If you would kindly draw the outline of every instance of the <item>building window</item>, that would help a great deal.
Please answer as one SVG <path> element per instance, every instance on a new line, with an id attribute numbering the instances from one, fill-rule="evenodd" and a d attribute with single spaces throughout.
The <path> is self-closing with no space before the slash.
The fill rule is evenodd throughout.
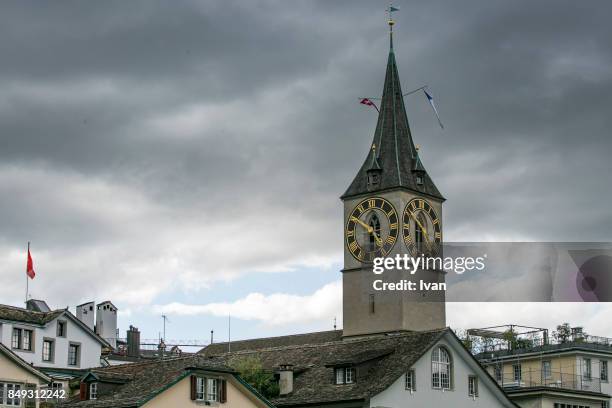
<path id="1" fill-rule="evenodd" d="M 606 360 L 600 360 L 600 380 L 606 382 L 608 381 L 608 361 Z"/>
<path id="2" fill-rule="evenodd" d="M 374 294 L 370 294 L 369 297 L 369 312 L 370 314 L 374 314 L 375 312 L 375 296 Z"/>
<path id="3" fill-rule="evenodd" d="M 89 399 L 93 400 L 97 399 L 97 388 L 98 384 L 95 382 L 93 382 L 89 384 Z"/>
<path id="4" fill-rule="evenodd" d="M 502 375 L 502 368 L 501 364 L 498 364 L 494 365 L 494 374 L 496 381 L 500 382 L 500 384 L 503 380 Z"/>
<path id="5" fill-rule="evenodd" d="M 13 349 L 17 349 L 27 351 L 33 351 L 33 331 L 25 329 L 17 328 L 13 328 L 11 341 L 11 345 Z"/>
<path id="6" fill-rule="evenodd" d="M 204 400 L 205 396 L 205 379 L 201 377 L 196 377 L 196 400 Z"/>
<path id="7" fill-rule="evenodd" d="M 522 380 L 522 372 L 521 365 L 519 362 L 515 362 L 514 364 L 513 362 L 513 378 L 514 382 L 520 383 Z"/>
<path id="8" fill-rule="evenodd" d="M 415 370 L 411 368 L 406 374 L 405 389 L 410 391 L 412 392 L 416 391 L 416 379 Z"/>
<path id="9" fill-rule="evenodd" d="M 423 185 L 423 176 L 419 175 L 416 176 L 416 181 L 417 185 Z"/>
<path id="10" fill-rule="evenodd" d="M 602 401 L 601 404 L 601 408 L 609 408 L 609 404 L 608 401 Z"/>
<path id="11" fill-rule="evenodd" d="M 23 330 L 22 337 L 22 348 L 23 350 L 32 351 L 33 347 L 32 341 L 33 333 L 31 330 Z"/>
<path id="12" fill-rule="evenodd" d="M 542 375 L 543 379 L 551 379 L 552 377 L 551 361 L 542 361 Z"/>
<path id="13" fill-rule="evenodd" d="M 590 380 L 592 376 L 592 368 L 591 359 L 584 358 L 586 359 L 582 360 L 584 361 L 584 379 L 586 380 Z"/>
<path id="14" fill-rule="evenodd" d="M 207 394 L 206 400 L 214 402 L 218 401 L 218 383 L 216 379 L 207 379 L 206 390 L 206 396 Z"/>
<path id="15" fill-rule="evenodd" d="M 73 343 L 69 344 L 68 355 L 68 365 L 75 366 L 79 365 L 79 356 L 80 348 L 78 344 L 71 344 Z"/>
<path id="16" fill-rule="evenodd" d="M 336 384 L 351 384 L 355 382 L 355 368 L 351 367 L 344 367 L 342 368 L 336 368 L 335 372 L 336 374 L 335 379 L 336 377 Z"/>
<path id="17" fill-rule="evenodd" d="M 21 390 L 21 384 L 5 383 L 0 383 L 0 405 L 7 406 L 21 406 L 21 400 L 18 395 L 13 394 L 9 399 L 9 392 L 13 392 L 16 393 Z"/>
<path id="18" fill-rule="evenodd" d="M 21 345 L 21 329 L 15 328 L 13 328 L 12 337 L 12 348 L 15 349 L 20 349 Z"/>
<path id="19" fill-rule="evenodd" d="M 44 339 L 43 341 L 42 356 L 42 360 L 45 362 L 52 362 L 53 360 L 54 348 L 54 341 L 49 339 Z"/>
<path id="20" fill-rule="evenodd" d="M 57 337 L 66 337 L 67 328 L 67 324 L 66 321 L 57 320 Z"/>
<path id="21" fill-rule="evenodd" d="M 452 361 L 449 353 L 444 347 L 437 347 L 432 354 L 432 387 L 438 389 L 451 389 L 452 367 Z"/>
<path id="22" fill-rule="evenodd" d="M 468 395 L 471 397 L 477 397 L 478 395 L 478 379 L 476 376 L 470 375 L 468 378 Z"/>

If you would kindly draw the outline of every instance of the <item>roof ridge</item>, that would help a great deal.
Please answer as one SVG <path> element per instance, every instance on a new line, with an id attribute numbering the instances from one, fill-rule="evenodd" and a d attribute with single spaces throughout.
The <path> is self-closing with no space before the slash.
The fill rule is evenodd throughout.
<path id="1" fill-rule="evenodd" d="M 225 356 L 251 354 L 254 352 L 269 352 L 281 350 L 288 350 L 302 348 L 315 348 L 325 346 L 330 346 L 340 344 L 351 344 L 367 342 L 375 340 L 396 338 L 417 336 L 432 333 L 443 333 L 448 329 L 446 326 L 445 328 L 411 332 L 393 334 L 391 336 L 387 333 L 354 338 L 349 338 L 319 343 L 312 343 L 293 345 L 276 346 L 259 348 L 255 349 L 241 350 L 233 352 L 226 352 L 215 356 L 211 356 L 208 358 L 213 358 L 217 356 Z"/>
<path id="2" fill-rule="evenodd" d="M 324 331 L 319 331 L 303 333 L 290 334 L 286 335 L 274 336 L 255 338 L 238 340 L 234 341 L 217 342 L 209 344 L 207 347 L 215 345 L 219 345 L 223 344 L 244 342 L 253 341 L 284 338 L 311 335 L 317 334 L 326 333 L 342 332 L 342 330 L 322 330 Z"/>

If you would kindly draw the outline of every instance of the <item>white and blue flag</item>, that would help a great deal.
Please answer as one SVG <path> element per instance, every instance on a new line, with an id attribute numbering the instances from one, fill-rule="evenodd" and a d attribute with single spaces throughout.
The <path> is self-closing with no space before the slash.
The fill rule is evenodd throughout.
<path id="1" fill-rule="evenodd" d="M 439 114 L 438 112 L 432 96 L 428 93 L 426 89 L 423 89 L 424 93 L 433 109 L 438 121 L 441 128 L 444 129 L 444 127 L 440 119 Z"/>

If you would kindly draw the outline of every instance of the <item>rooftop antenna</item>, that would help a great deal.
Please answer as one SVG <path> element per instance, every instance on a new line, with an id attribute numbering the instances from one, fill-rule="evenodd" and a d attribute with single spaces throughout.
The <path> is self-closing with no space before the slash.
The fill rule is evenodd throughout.
<path id="1" fill-rule="evenodd" d="M 161 316 L 163 320 L 163 338 L 165 341 L 166 337 L 166 322 L 170 323 L 169 319 L 168 319 L 167 315 L 163 314 Z"/>
<path id="2" fill-rule="evenodd" d="M 335 331 L 337 327 L 337 319 L 338 318 L 334 317 L 334 322 L 333 327 Z"/>
<path id="3" fill-rule="evenodd" d="M 229 313 L 228 316 L 228 352 L 231 352 L 231 313 Z"/>
<path id="4" fill-rule="evenodd" d="M 211 333 L 210 344 L 213 344 L 214 336 L 214 330 L 211 330 L 210 335 Z"/>

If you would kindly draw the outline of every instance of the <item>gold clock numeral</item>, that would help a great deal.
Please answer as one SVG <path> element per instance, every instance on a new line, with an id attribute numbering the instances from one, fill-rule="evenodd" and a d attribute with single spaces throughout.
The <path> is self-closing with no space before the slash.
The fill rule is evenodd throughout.
<path id="1" fill-rule="evenodd" d="M 395 223 L 391 223 L 389 226 L 390 230 L 394 230 L 398 228 L 398 224 L 396 221 Z"/>
<path id="2" fill-rule="evenodd" d="M 376 206 L 376 200 L 374 199 L 370 199 L 369 198 L 368 203 L 369 208 L 375 208 Z"/>
<path id="3" fill-rule="evenodd" d="M 432 223 L 432 224 L 436 225 L 439 224 L 439 218 L 438 220 L 437 218 L 433 220 Z"/>
<path id="4" fill-rule="evenodd" d="M 355 231 L 353 230 L 348 230 L 346 233 L 347 237 L 350 238 L 354 237 Z"/>
<path id="5" fill-rule="evenodd" d="M 435 239 L 441 239 L 441 233 L 439 232 L 435 232 Z"/>
<path id="6" fill-rule="evenodd" d="M 392 245 L 394 245 L 396 241 L 396 238 L 394 236 L 390 235 L 389 235 L 386 240 L 386 243 Z"/>
<path id="7" fill-rule="evenodd" d="M 358 246 L 358 245 L 357 241 L 352 241 L 349 245 L 349 249 L 351 252 L 355 252 L 357 250 Z"/>

